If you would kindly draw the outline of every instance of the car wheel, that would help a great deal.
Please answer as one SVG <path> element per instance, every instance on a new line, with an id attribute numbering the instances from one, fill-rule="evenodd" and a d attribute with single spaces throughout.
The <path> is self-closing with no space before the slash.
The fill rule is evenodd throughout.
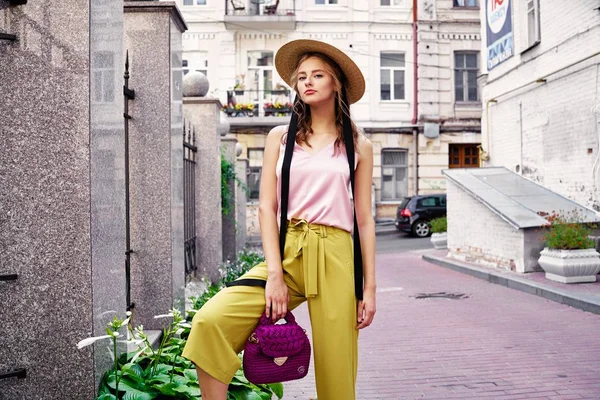
<path id="1" fill-rule="evenodd" d="M 412 224 L 412 231 L 413 235 L 422 238 L 429 236 L 430 232 L 430 227 L 427 221 L 423 220 L 419 220 Z"/>

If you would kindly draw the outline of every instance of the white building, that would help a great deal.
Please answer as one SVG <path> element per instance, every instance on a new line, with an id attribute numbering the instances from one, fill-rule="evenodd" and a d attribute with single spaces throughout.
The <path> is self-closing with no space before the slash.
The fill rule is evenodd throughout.
<path id="1" fill-rule="evenodd" d="M 598 174 L 600 166 L 599 136 L 600 108 L 600 3 L 596 0 L 581 0 L 569 3 L 537 0 L 517 1 L 506 0 L 502 6 L 511 5 L 508 18 L 512 18 L 513 55 L 487 72 L 487 82 L 483 88 L 483 147 L 490 157 L 485 166 L 504 166 L 584 205 L 600 209 L 600 195 L 598 191 Z M 486 48 L 486 12 L 482 9 L 482 47 Z"/>
<path id="2" fill-rule="evenodd" d="M 556 213 L 567 219 L 575 218 L 583 222 L 598 221 L 600 206 L 598 179 L 600 164 L 600 8 L 598 0 L 581 0 L 569 3 L 549 0 L 489 0 L 481 11 L 483 60 L 481 81 L 483 85 L 482 157 L 486 169 L 445 171 L 448 181 L 448 250 L 451 257 L 521 272 L 539 271 L 538 257 L 545 245 L 542 226 L 547 223 L 546 216 Z"/>
<path id="3" fill-rule="evenodd" d="M 446 183 L 440 170 L 450 167 L 479 166 L 477 147 L 480 143 L 481 103 L 477 80 L 480 63 L 480 26 L 478 0 L 416 0 L 418 13 L 418 38 L 414 36 L 413 0 L 178 0 L 189 29 L 183 40 L 185 68 L 205 72 L 211 84 L 211 95 L 220 98 L 223 104 L 236 103 L 240 107 L 253 107 L 241 112 L 229 110 L 229 121 L 250 162 L 252 198 L 258 199 L 258 181 L 266 133 L 274 126 L 285 123 L 290 119 L 285 109 L 274 109 L 271 104 L 292 102 L 289 89 L 277 75 L 273 64 L 277 49 L 289 40 L 304 38 L 322 40 L 337 46 L 352 56 L 365 75 L 367 90 L 362 100 L 352 106 L 352 116 L 373 143 L 375 155 L 374 182 L 378 218 L 394 218 L 396 208 L 403 197 L 417 193 L 444 192 Z"/>

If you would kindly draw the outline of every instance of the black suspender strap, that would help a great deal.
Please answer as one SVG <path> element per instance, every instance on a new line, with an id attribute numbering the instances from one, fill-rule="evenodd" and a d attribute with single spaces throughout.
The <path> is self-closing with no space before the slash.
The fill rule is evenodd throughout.
<path id="1" fill-rule="evenodd" d="M 356 198 L 355 183 L 355 153 L 354 140 L 351 122 L 349 116 L 349 108 L 346 91 L 345 87 L 342 87 L 342 98 L 343 108 L 342 112 L 343 122 L 343 133 L 345 146 L 349 163 L 351 188 L 354 202 Z M 362 253 L 359 230 L 356 215 L 355 207 L 353 207 L 353 213 L 354 227 L 353 231 L 354 235 L 354 269 L 355 291 L 356 299 L 363 300 L 363 270 Z"/>
<path id="2" fill-rule="evenodd" d="M 289 192 L 290 170 L 293 152 L 296 140 L 297 127 L 298 123 L 298 116 L 296 110 L 299 105 L 299 100 L 297 96 L 294 102 L 294 107 L 286 138 L 286 144 L 281 174 L 280 227 L 279 236 L 280 254 L 283 261 L 287 229 L 287 216 Z"/>

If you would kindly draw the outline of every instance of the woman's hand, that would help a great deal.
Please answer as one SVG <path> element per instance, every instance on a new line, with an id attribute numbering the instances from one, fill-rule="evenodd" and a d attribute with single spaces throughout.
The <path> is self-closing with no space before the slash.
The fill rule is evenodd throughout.
<path id="1" fill-rule="evenodd" d="M 265 289 L 266 311 L 266 316 L 271 318 L 273 322 L 275 322 L 282 318 L 287 314 L 287 310 L 289 299 L 288 288 L 283 278 L 283 274 L 278 274 L 274 276 L 268 276 Z"/>
<path id="2" fill-rule="evenodd" d="M 363 300 L 358 301 L 357 320 L 358 324 L 357 329 L 362 329 L 368 327 L 373 321 L 376 310 L 376 300 L 375 289 L 365 289 L 363 293 Z"/>

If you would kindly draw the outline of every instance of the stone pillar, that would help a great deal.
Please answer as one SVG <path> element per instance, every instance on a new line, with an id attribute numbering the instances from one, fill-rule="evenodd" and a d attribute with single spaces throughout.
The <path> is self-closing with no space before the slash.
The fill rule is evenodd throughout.
<path id="1" fill-rule="evenodd" d="M 246 192 L 247 184 L 248 159 L 244 158 L 238 158 L 236 162 L 236 173 L 238 177 L 243 184 L 243 187 L 236 185 L 236 252 L 241 251 L 247 244 L 246 210 L 247 206 L 247 196 Z M 238 142 L 237 156 L 239 156 L 242 150 L 241 146 Z"/>
<path id="2" fill-rule="evenodd" d="M 222 217 L 223 223 L 222 244 L 223 248 L 223 259 L 225 260 L 234 261 L 236 257 L 236 251 L 237 247 L 236 242 L 236 184 L 232 179 L 228 184 L 231 197 L 229 202 L 230 206 L 230 211 L 226 216 L 224 213 Z M 236 163 L 236 149 L 237 139 L 234 137 L 221 137 L 221 151 L 225 159 L 234 165 L 234 170 Z"/>
<path id="3" fill-rule="evenodd" d="M 197 151 L 196 178 L 196 238 L 197 264 L 200 272 L 214 282 L 219 278 L 218 268 L 222 260 L 222 248 L 221 243 L 222 235 L 221 200 L 221 168 L 218 125 L 219 125 L 220 103 L 217 99 L 194 97 L 190 95 L 205 95 L 208 88 L 203 92 L 187 91 L 188 79 L 186 75 L 184 105 L 184 115 L 186 122 L 193 124 L 196 134 Z"/>
<path id="4" fill-rule="evenodd" d="M 0 380 L 0 399 L 91 399 L 96 397 L 97 378 L 110 364 L 104 341 L 95 349 L 76 350 L 76 342 L 89 336 L 104 334 L 105 323 L 116 315 L 123 316 L 125 309 L 124 229 L 123 138 L 123 3 L 119 0 L 106 0 L 101 3 L 73 0 L 59 2 L 29 2 L 25 5 L 11 6 L 5 1 L 0 1 L 0 32 L 16 35 L 17 41 L 0 40 L 0 147 L 0 276 L 17 275 L 15 280 L 0 281 L 0 374 L 24 368 L 27 377 Z"/>
<path id="5" fill-rule="evenodd" d="M 134 305 L 134 324 L 143 324 L 146 329 L 160 329 L 166 321 L 153 319 L 154 315 L 163 314 L 173 307 L 184 309 L 184 291 L 185 281 L 183 223 L 183 127 L 182 108 L 181 37 L 187 26 L 173 2 L 132 1 L 124 2 L 125 20 L 125 48 L 129 51 L 131 77 L 129 82 L 137 97 L 131 102 L 130 113 L 133 118 L 130 122 L 129 146 L 130 150 L 130 183 L 131 245 L 133 252 L 131 259 L 131 298 Z"/>

